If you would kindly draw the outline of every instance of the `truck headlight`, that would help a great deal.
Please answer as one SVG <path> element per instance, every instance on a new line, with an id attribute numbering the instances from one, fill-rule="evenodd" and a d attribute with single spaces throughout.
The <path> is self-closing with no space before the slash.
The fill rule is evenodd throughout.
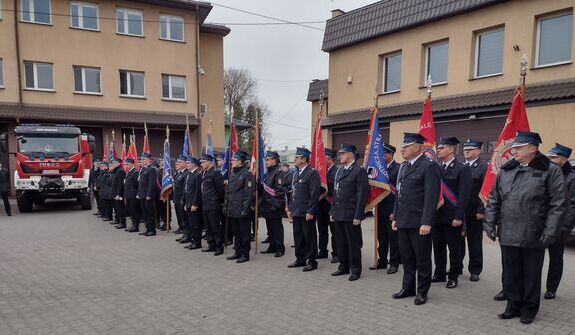
<path id="1" fill-rule="evenodd" d="M 66 186 L 69 188 L 79 189 L 80 188 L 87 188 L 87 181 L 83 179 L 71 179 L 66 182 Z"/>
<path id="2" fill-rule="evenodd" d="M 19 189 L 37 189 L 39 185 L 38 184 L 35 180 L 27 179 L 18 179 L 16 182 L 16 187 Z"/>

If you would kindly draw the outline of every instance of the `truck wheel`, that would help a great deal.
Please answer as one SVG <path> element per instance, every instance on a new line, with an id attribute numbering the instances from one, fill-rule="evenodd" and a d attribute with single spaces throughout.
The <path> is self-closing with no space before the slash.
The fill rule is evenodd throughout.
<path id="1" fill-rule="evenodd" d="M 37 206 L 45 206 L 45 199 L 39 197 L 35 197 L 37 198 L 34 198 L 33 203 Z"/>
<path id="2" fill-rule="evenodd" d="M 81 207 L 82 210 L 91 210 L 92 208 L 92 198 L 90 193 L 83 193 L 79 198 L 79 200 Z"/>
<path id="3" fill-rule="evenodd" d="M 33 208 L 33 200 L 30 196 L 24 195 L 21 195 L 17 196 L 17 205 L 20 213 L 32 212 Z"/>

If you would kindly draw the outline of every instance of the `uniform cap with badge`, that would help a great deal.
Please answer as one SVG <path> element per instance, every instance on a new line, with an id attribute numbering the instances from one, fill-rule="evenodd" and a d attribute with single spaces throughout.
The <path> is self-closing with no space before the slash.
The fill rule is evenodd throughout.
<path id="1" fill-rule="evenodd" d="M 463 144 L 464 148 L 462 149 L 466 150 L 481 149 L 483 143 L 484 142 L 475 140 L 469 139 Z"/>
<path id="2" fill-rule="evenodd" d="M 542 142 L 541 138 L 539 134 L 535 132 L 523 131 L 518 131 L 514 142 L 512 145 L 512 148 L 520 147 L 525 146 L 530 144 L 532 145 L 539 146 Z"/>
<path id="3" fill-rule="evenodd" d="M 311 153 L 307 148 L 301 147 L 297 147 L 296 150 L 295 156 L 298 157 L 305 157 L 309 158 L 311 154 Z"/>
<path id="4" fill-rule="evenodd" d="M 550 149 L 548 155 L 549 157 L 553 157 L 562 156 L 569 159 L 572 153 L 572 149 L 566 146 L 556 143 L 554 147 Z"/>
<path id="5" fill-rule="evenodd" d="M 439 141 L 438 142 L 437 148 L 442 148 L 447 145 L 454 146 L 458 145 L 461 142 L 455 137 L 440 137 Z"/>
<path id="6" fill-rule="evenodd" d="M 416 143 L 421 144 L 425 143 L 425 139 L 421 134 L 417 133 L 406 133 L 408 132 L 404 133 L 404 137 L 402 145 L 403 148 Z"/>

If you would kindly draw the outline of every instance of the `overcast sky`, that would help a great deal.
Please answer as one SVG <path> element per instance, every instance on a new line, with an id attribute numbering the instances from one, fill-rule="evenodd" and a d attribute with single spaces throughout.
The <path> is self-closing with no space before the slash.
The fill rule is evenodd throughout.
<path id="1" fill-rule="evenodd" d="M 331 17 L 331 10 L 337 8 L 348 11 L 377 1 L 375 0 L 216 0 L 210 2 L 215 6 L 205 22 L 228 23 L 232 31 L 224 40 L 225 52 L 225 68 L 247 68 L 258 83 L 258 94 L 261 100 L 269 106 L 272 112 L 269 122 L 265 126 L 270 134 L 269 144 L 275 149 L 282 149 L 287 145 L 291 150 L 300 145 L 310 146 L 311 103 L 306 101 L 309 82 L 313 79 L 326 79 L 328 75 L 328 54 L 321 51 L 323 31 L 292 25 L 242 26 L 232 23 L 246 23 L 277 22 L 271 20 L 217 6 L 219 4 L 239 9 L 295 22 L 324 21 Z M 308 24 L 323 30 L 326 24 Z"/>

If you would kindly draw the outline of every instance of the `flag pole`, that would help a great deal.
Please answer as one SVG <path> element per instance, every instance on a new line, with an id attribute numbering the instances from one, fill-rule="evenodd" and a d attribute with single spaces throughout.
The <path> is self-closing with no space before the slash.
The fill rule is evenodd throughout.
<path id="1" fill-rule="evenodd" d="M 170 232 L 171 228 L 170 221 L 170 206 L 171 208 L 170 199 L 170 194 L 168 191 L 168 194 L 166 198 L 166 226 L 167 232 Z M 166 142 L 169 142 L 169 126 L 166 126 Z M 165 158 L 165 151 L 164 153 L 164 160 Z M 165 169 L 164 168 L 164 173 L 166 173 Z"/>
<path id="2" fill-rule="evenodd" d="M 257 145 L 255 148 L 256 152 L 254 165 L 255 167 L 255 185 L 258 186 L 259 176 L 259 144 L 260 146 L 259 139 L 259 129 L 258 110 L 256 109 L 255 127 L 254 141 L 257 141 Z M 255 212 L 254 210 L 255 218 L 255 222 L 254 220 L 255 226 L 254 230 L 255 240 L 255 255 L 257 255 L 258 248 L 259 234 L 259 196 L 258 187 L 254 187 L 255 191 Z"/>
<path id="3" fill-rule="evenodd" d="M 232 147 L 232 143 L 233 127 L 234 127 L 233 122 L 233 117 L 234 111 L 232 106 L 230 110 L 230 135 L 228 143 L 229 143 L 228 155 L 227 159 L 228 163 L 228 167 L 226 173 L 228 178 L 227 180 L 229 183 L 229 179 L 231 168 Z M 225 233 L 224 242 L 224 248 L 228 249 L 227 248 L 228 243 L 229 217 L 230 216 L 226 215 L 224 225 L 224 235 Z M 209 122 L 210 125 L 208 129 L 208 133 L 211 134 L 212 121 L 211 112 L 208 117 L 210 117 Z M 226 187 L 229 185 L 225 185 Z M 207 147 L 206 150 L 207 153 Z"/>
<path id="4" fill-rule="evenodd" d="M 526 82 L 526 78 L 528 66 L 528 62 L 527 58 L 525 54 L 524 53 L 521 60 L 520 75 L 520 87 L 522 92 L 524 91 Z"/>
<path id="5" fill-rule="evenodd" d="M 374 251 L 373 258 L 374 256 L 374 266 L 377 271 L 378 257 L 379 259 L 378 249 L 379 245 L 378 234 L 379 225 L 378 212 L 378 208 L 377 204 L 374 208 L 374 235 L 373 239 Z M 378 99 L 379 95 L 379 93 L 376 87 L 374 98 L 374 108 L 377 109 L 378 107 Z M 363 158 L 366 159 L 367 161 L 367 158 Z M 369 135 L 372 136 L 374 135 Z"/>

